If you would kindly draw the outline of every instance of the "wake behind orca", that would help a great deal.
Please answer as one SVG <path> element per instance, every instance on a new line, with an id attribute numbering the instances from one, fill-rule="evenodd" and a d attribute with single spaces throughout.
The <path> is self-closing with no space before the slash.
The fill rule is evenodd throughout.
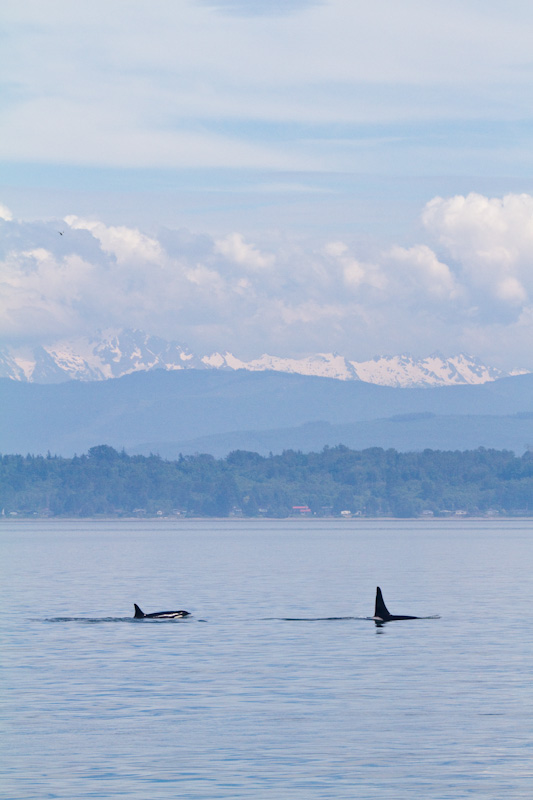
<path id="1" fill-rule="evenodd" d="M 159 619 L 163 620 L 168 619 L 178 619 L 190 616 L 190 612 L 183 610 L 156 612 L 145 614 L 138 605 L 134 603 L 135 612 L 134 619 Z"/>
<path id="2" fill-rule="evenodd" d="M 373 618 L 377 625 L 386 622 L 400 620 L 427 619 L 438 618 L 438 616 L 430 617 L 421 617 L 405 615 L 398 615 L 390 614 L 385 604 L 380 587 L 378 586 L 376 590 L 376 596 L 374 617 Z"/>

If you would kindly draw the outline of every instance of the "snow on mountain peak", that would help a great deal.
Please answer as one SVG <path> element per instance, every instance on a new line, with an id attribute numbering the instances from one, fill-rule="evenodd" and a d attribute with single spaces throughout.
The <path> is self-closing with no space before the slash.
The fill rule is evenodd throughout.
<path id="1" fill-rule="evenodd" d="M 19 381 L 47 383 L 72 379 L 85 381 L 102 380 L 119 377 L 133 372 L 152 370 L 213 369 L 263 371 L 267 370 L 342 380 L 358 380 L 386 386 L 407 387 L 426 387 L 459 384 L 478 384 L 504 377 L 508 374 L 485 365 L 476 359 L 462 354 L 447 358 L 437 353 L 422 359 L 415 359 L 408 355 L 378 356 L 366 361 L 356 362 L 335 353 L 320 353 L 302 358 L 277 357 L 266 354 L 246 362 L 228 352 L 197 356 L 181 345 L 135 330 L 114 331 L 108 330 L 93 338 L 79 338 L 59 341 L 45 347 L 0 350 L 0 376 Z M 519 370 L 511 374 L 525 373 Z"/>
<path id="2" fill-rule="evenodd" d="M 378 357 L 366 362 L 351 362 L 360 379 L 369 382 L 383 385 L 407 387 L 447 385 L 454 384 L 476 384 L 483 383 L 503 377 L 507 374 L 495 368 L 485 366 L 479 360 L 462 354 L 457 356 L 446 358 L 437 353 L 426 358 L 417 360 L 409 356 Z"/>

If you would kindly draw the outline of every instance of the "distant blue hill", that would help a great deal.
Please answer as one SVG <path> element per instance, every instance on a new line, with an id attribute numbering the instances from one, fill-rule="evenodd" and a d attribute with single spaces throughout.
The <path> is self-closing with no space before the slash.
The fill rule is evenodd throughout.
<path id="1" fill-rule="evenodd" d="M 260 451 L 297 447 L 309 451 L 327 435 L 324 444 L 338 444 L 391 447 L 414 450 L 430 447 L 438 440 L 440 449 L 469 449 L 480 445 L 522 450 L 533 439 L 533 373 L 482 384 L 419 389 L 390 388 L 358 381 L 351 382 L 275 372 L 167 371 L 138 372 L 115 380 L 92 382 L 75 381 L 44 385 L 0 379 L 0 453 L 52 453 L 68 456 L 85 452 L 92 446 L 103 443 L 135 453 L 152 446 L 162 451 L 184 443 L 223 455 L 219 448 L 237 449 L 239 442 L 265 441 Z"/>
<path id="2" fill-rule="evenodd" d="M 279 454 L 288 449 L 319 453 L 325 446 L 333 447 L 342 444 L 353 450 L 362 450 L 373 447 L 392 448 L 400 452 L 431 450 L 473 450 L 481 447 L 498 450 L 510 450 L 519 455 L 523 454 L 530 442 L 533 446 L 533 411 L 529 416 L 519 415 L 500 416 L 490 415 L 401 415 L 397 417 L 337 425 L 324 422 L 306 423 L 298 427 L 255 431 L 239 431 L 174 442 L 147 442 L 129 448 L 130 454 L 156 454 L 168 460 L 175 460 L 181 455 L 208 453 L 220 459 L 235 450 L 256 452 L 262 455 Z"/>

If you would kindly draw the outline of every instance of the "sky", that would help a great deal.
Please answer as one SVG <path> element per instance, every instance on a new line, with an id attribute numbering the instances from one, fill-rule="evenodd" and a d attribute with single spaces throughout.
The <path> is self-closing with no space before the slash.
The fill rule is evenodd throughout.
<path id="1" fill-rule="evenodd" d="M 503 369 L 533 368 L 533 4 L 519 0 L 448 0 L 210 0 L 95 0 L 85 4 L 54 0 L 4 0 L 0 33 L 0 337 L 10 346 L 45 343 L 113 328 L 133 327 L 185 344 L 198 353 L 229 350 L 242 359 L 269 354 L 295 357 L 317 352 L 337 352 L 357 361 L 383 354 L 469 353 Z"/>

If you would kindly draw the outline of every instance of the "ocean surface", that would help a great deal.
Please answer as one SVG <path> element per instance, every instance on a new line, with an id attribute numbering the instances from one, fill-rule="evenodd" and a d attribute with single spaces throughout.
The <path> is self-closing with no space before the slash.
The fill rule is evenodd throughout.
<path id="1" fill-rule="evenodd" d="M 12 799 L 82 798 L 311 800 L 328 799 L 455 800 L 459 798 L 510 800 L 533 797 L 533 520 L 384 521 L 380 520 L 199 521 L 181 519 L 136 521 L 1 521 L 2 759 L 1 797 Z M 393 622 L 378 628 L 371 619 L 378 584 L 391 613 L 441 617 Z M 177 621 L 133 621 L 134 601 L 146 612 L 186 608 L 193 616 Z"/>

